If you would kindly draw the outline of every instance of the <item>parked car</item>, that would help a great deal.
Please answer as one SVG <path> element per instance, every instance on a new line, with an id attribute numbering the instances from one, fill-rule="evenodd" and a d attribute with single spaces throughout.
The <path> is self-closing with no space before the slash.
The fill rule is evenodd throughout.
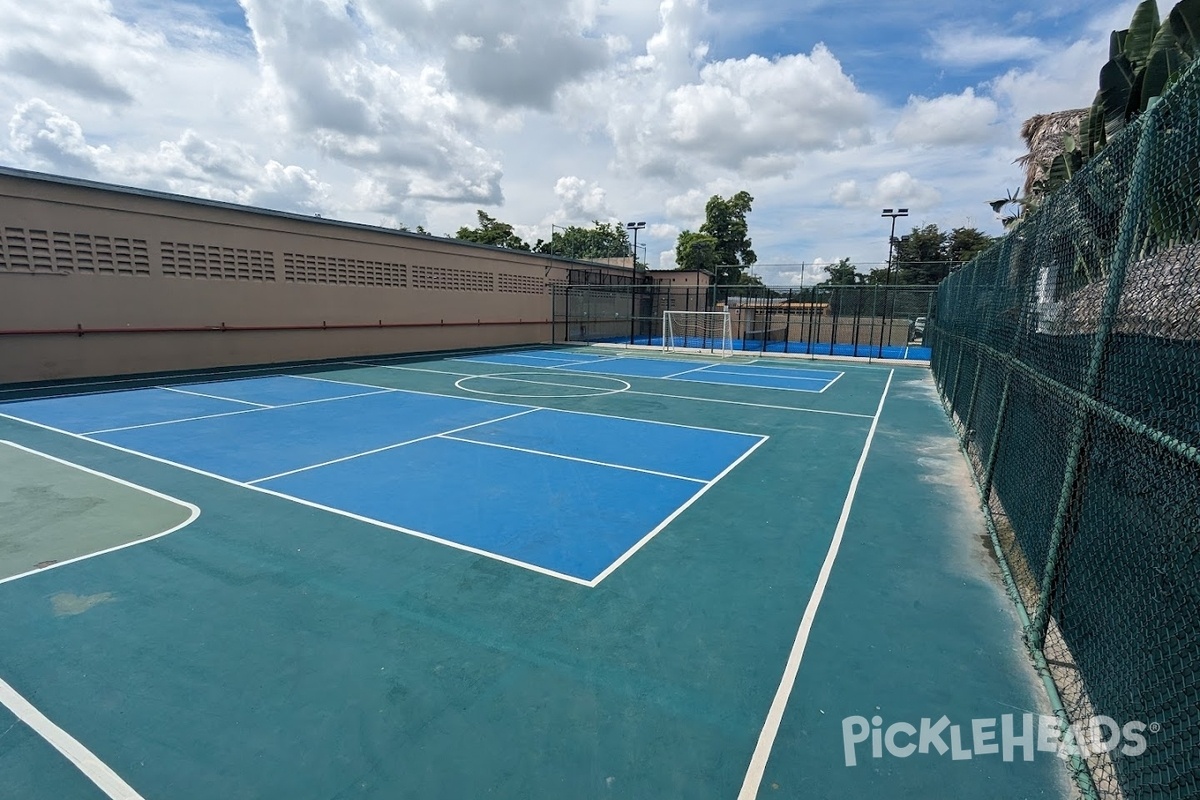
<path id="1" fill-rule="evenodd" d="M 927 318 L 923 316 L 914 319 L 910 325 L 910 332 L 909 341 L 924 340 L 925 329 Z"/>

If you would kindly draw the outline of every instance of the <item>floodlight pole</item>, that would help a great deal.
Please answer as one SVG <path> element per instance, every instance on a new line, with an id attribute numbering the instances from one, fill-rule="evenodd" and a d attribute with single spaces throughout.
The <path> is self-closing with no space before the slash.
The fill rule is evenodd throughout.
<path id="1" fill-rule="evenodd" d="M 634 344 L 636 329 L 636 290 L 637 268 L 636 260 L 637 252 L 637 240 L 638 232 L 646 227 L 646 222 L 640 221 L 626 223 L 626 228 L 633 232 L 631 275 L 630 289 L 631 299 L 631 315 L 630 344 Z"/>
<path id="2" fill-rule="evenodd" d="M 881 217 L 891 217 L 891 232 L 889 238 L 889 247 L 887 268 L 885 278 L 884 312 L 882 317 L 879 358 L 882 358 L 884 332 L 886 328 L 888 295 L 891 279 L 896 220 L 899 217 L 908 217 L 908 208 L 902 208 L 896 209 L 886 208 L 882 212 Z"/>

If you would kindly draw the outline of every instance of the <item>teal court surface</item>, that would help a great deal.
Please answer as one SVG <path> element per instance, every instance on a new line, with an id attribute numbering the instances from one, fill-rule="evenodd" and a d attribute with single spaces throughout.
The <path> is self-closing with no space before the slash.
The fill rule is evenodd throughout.
<path id="1" fill-rule="evenodd" d="M 989 555 L 966 469 L 926 368 L 738 356 L 722 359 L 593 348 L 535 347 L 0 388 L 0 798 L 436 798 L 1069 797 L 1067 770 L 1053 753 L 981 747 L 915 732 L 944 717 L 969 740 L 974 720 L 1030 720 L 1047 710 Z M 882 747 L 882 732 L 899 723 L 914 730 Z"/>

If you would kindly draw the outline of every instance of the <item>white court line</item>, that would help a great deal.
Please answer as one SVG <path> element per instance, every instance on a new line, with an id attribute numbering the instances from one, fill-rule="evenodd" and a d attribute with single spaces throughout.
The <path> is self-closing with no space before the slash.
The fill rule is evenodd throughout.
<path id="1" fill-rule="evenodd" d="M 113 800 L 145 800 L 142 796 L 81 743 L 49 719 L 23 697 L 6 681 L 0 678 L 0 702 L 18 718 L 55 748 L 106 795 Z"/>
<path id="2" fill-rule="evenodd" d="M 594 356 L 589 356 L 585 359 L 581 361 L 576 360 L 576 357 L 566 356 L 555 356 L 535 355 L 532 353 L 513 353 L 509 355 L 517 356 L 521 358 L 530 358 L 539 360 L 554 361 L 574 361 L 574 363 L 591 363 L 590 359 L 594 359 Z M 458 357 L 449 360 L 460 360 L 465 361 L 489 358 L 503 358 L 506 354 L 499 354 L 491 355 L 484 354 L 477 356 Z M 486 363 L 495 363 L 493 362 L 483 362 Z"/>
<path id="3" fill-rule="evenodd" d="M 859 483 L 895 371 L 892 369 L 887 380 L 855 470 L 831 542 L 800 624 L 779 685 L 761 731 L 737 800 L 755 800 L 787 705 L 793 689 L 812 626 L 841 544 Z"/>
<path id="4" fill-rule="evenodd" d="M 439 537 L 417 530 L 396 525 L 259 486 L 253 485 L 214 473 L 128 448 L 43 424 L 0 413 L 0 418 L 5 418 L 113 450 L 173 467 L 228 484 L 382 528 L 406 534 L 462 551 L 467 552 L 586 587 L 593 585 L 583 579 Z"/>
<path id="5" fill-rule="evenodd" d="M 477 440 L 445 434 L 440 434 L 435 438 L 440 438 L 460 442 L 509 450 L 570 461 L 635 472 L 673 479 L 704 484 L 707 480 L 647 469 L 589 459 L 550 452 L 491 442 Z"/>
<path id="6" fill-rule="evenodd" d="M 167 386 L 155 386 L 149 388 L 155 388 L 171 392 L 236 403 L 253 406 L 260 408 L 272 408 L 273 406 L 233 398 L 225 397 Z"/>
<path id="7" fill-rule="evenodd" d="M 688 383 L 699 383 L 707 385 L 713 385 L 738 388 L 748 388 L 805 393 L 818 394 L 822 390 L 812 389 L 806 389 L 782 386 L 770 386 L 748 383 L 739 383 L 716 381 L 694 380 L 683 381 L 679 379 L 671 379 L 679 382 Z M 751 375 L 746 377 L 751 378 L 756 377 L 765 378 L 774 376 L 755 376 Z"/>
<path id="8" fill-rule="evenodd" d="M 764 443 L 768 440 L 768 436 L 760 436 L 758 441 L 720 473 L 708 482 L 693 496 L 641 539 L 589 583 L 593 588 L 609 576 L 666 527 L 704 495 L 709 490 L 739 465 Z"/>
<path id="9" fill-rule="evenodd" d="M 352 460 L 440 437 L 524 415 L 540 409 L 530 408 L 523 411 L 497 418 L 464 426 L 450 430 L 427 435 L 362 452 L 291 470 L 265 477 L 247 481 L 248 486 Z"/>
<path id="10" fill-rule="evenodd" d="M 797 375 L 783 375 L 772 373 L 740 372 L 718 370 L 714 369 L 706 373 L 709 375 L 722 375 L 734 377 L 754 379 L 778 379 L 788 381 L 807 381 L 813 383 L 826 383 L 830 382 L 828 378 Z M 733 384 L 740 386 L 747 385 L 751 384 Z M 672 378 L 675 376 L 666 376 Z"/>
<path id="11" fill-rule="evenodd" d="M 394 370 L 450 375 L 461 377 L 472 377 L 480 373 L 464 373 L 451 371 L 383 364 L 375 364 L 364 362 L 352 361 L 354 362 L 345 362 L 366 367 L 379 368 Z"/>
<path id="12" fill-rule="evenodd" d="M 742 406 L 746 407 L 808 413 L 866 419 L 872 419 L 874 415 L 849 412 L 807 408 L 722 399 L 670 394 L 666 393 L 625 390 L 622 394 L 656 397 Z M 369 365 L 387 369 L 409 370 L 463 377 L 495 377 L 485 374 L 455 372 L 451 371 L 383 365 Z M 524 380 L 519 378 L 503 377 L 508 381 L 534 384 L 560 386 L 548 382 Z M 578 388 L 597 388 L 571 384 L 563 387 Z M 659 421 L 643 420 L 634 420 L 649 422 L 656 424 L 672 424 Z M 563 411 L 567 413 L 588 413 L 586 412 L 572 412 L 552 408 L 547 410 Z M 483 401 L 512 405 L 501 401 Z M 434 395 L 438 396 L 459 397 L 455 395 Z M 596 416 L 611 416 L 597 413 Z M 615 417 L 623 419 L 633 419 L 625 417 Z M 364 386 L 368 384 L 356 384 Z M 735 433 L 731 431 L 721 431 Z"/>
<path id="13" fill-rule="evenodd" d="M 58 562 L 8 577 L 0 578 L 2 584 L 92 558 L 160 538 L 177 531 L 189 525 L 197 519 L 201 513 L 200 508 L 193 504 L 103 472 L 98 471 L 7 440 L 0 440 L 0 445 L 6 445 L 14 448 L 139 491 L 181 506 L 190 512 L 186 520 L 162 532 L 91 553 Z"/>
<path id="14" fill-rule="evenodd" d="M 827 385 L 822 389 L 821 389 L 819 393 L 823 393 L 838 380 L 846 374 L 843 372 L 839 372 L 833 380 L 829 381 Z"/>
<path id="15" fill-rule="evenodd" d="M 759 436 L 747 432 L 655 420 L 649 420 L 624 416 L 549 407 L 533 406 L 527 403 L 520 403 L 465 397 L 457 395 L 401 388 L 395 388 L 391 391 L 472 402 L 486 403 L 554 412 L 637 422 L 744 436 Z M 309 376 L 296 376 L 305 379 L 371 388 L 380 388 L 376 385 L 349 382 Z M 485 375 L 472 375 L 466 377 L 503 377 L 503 372 Z M 649 394 L 638 392 L 622 391 L 621 394 Z M 584 388 L 578 385 L 572 385 L 576 388 Z M 11 418 L 26 421 L 15 417 Z"/>
<path id="16" fill-rule="evenodd" d="M 379 366 L 380 368 L 438 374 L 467 378 L 492 379 L 510 382 L 531 384 L 562 388 L 574 388 L 598 391 L 606 391 L 612 388 L 578 384 L 569 384 L 546 381 L 537 381 L 511 377 L 511 375 L 526 374 L 531 373 L 463 373 L 450 371 L 385 365 L 365 365 L 369 366 Z M 577 397 L 589 397 L 592 395 L 577 395 Z M 517 365 L 502 365 L 506 366 L 519 366 Z M 560 397 L 568 397 L 564 395 Z"/>
<path id="17" fill-rule="evenodd" d="M 274 406 L 267 406 L 230 412 L 224 412 L 179 419 L 90 431 L 83 433 L 88 436 L 175 424 L 194 421 L 275 410 L 362 397 L 399 391 L 378 386 L 378 391 L 368 392 L 329 398 L 324 398 Z"/>
<path id="18" fill-rule="evenodd" d="M 563 369 L 567 367 L 588 364 L 600 363 L 607 361 L 619 360 L 625 356 L 612 356 L 610 357 L 595 357 L 590 360 L 581 361 L 568 364 L 563 364 L 547 367 L 547 369 Z"/>
<path id="19" fill-rule="evenodd" d="M 810 413 L 825 415 L 867 419 L 872 419 L 872 415 L 868 414 L 787 406 L 713 398 L 677 395 L 665 393 L 630 390 L 621 393 L 623 394 L 678 399 L 712 403 L 735 405 L 755 408 Z"/>
<path id="20" fill-rule="evenodd" d="M 664 376 L 664 379 L 674 378 L 678 376 L 694 372 L 710 369 L 711 367 L 718 366 L 718 364 L 705 364 L 705 365 L 685 370 L 679 372 Z"/>
<path id="21" fill-rule="evenodd" d="M 512 366 L 526 366 L 532 369 L 552 369 L 566 373 L 585 375 L 590 374 L 642 378 L 652 380 L 679 380 L 671 376 L 663 376 L 641 375 L 633 373 L 610 372 L 603 370 L 573 370 L 569 367 L 577 365 L 564 365 L 552 367 L 540 367 L 533 365 L 508 365 Z M 681 382 L 690 383 L 697 383 L 739 388 L 750 388 L 807 393 L 819 393 L 823 390 L 746 384 L 716 381 L 690 380 Z M 598 359 L 587 364 L 596 363 L 602 360 L 617 360 L 615 359 Z M 740 377 L 754 377 L 752 374 Z M 713 364 L 707 366 L 720 366 L 720 364 Z M 694 370 L 685 370 L 683 374 Z M 810 379 L 816 382 L 821 379 Z M 456 359 L 465 361 L 470 359 Z M 758 376 L 762 377 L 774 377 L 772 376 Z"/>

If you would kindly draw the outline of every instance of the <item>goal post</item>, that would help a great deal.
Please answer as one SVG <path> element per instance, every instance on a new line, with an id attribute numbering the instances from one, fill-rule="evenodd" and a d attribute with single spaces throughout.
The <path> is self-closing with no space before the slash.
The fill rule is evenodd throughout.
<path id="1" fill-rule="evenodd" d="M 714 312 L 686 311 L 663 311 L 663 352 L 689 350 L 703 350 L 729 357 L 733 353 L 731 316 L 728 311 Z"/>

